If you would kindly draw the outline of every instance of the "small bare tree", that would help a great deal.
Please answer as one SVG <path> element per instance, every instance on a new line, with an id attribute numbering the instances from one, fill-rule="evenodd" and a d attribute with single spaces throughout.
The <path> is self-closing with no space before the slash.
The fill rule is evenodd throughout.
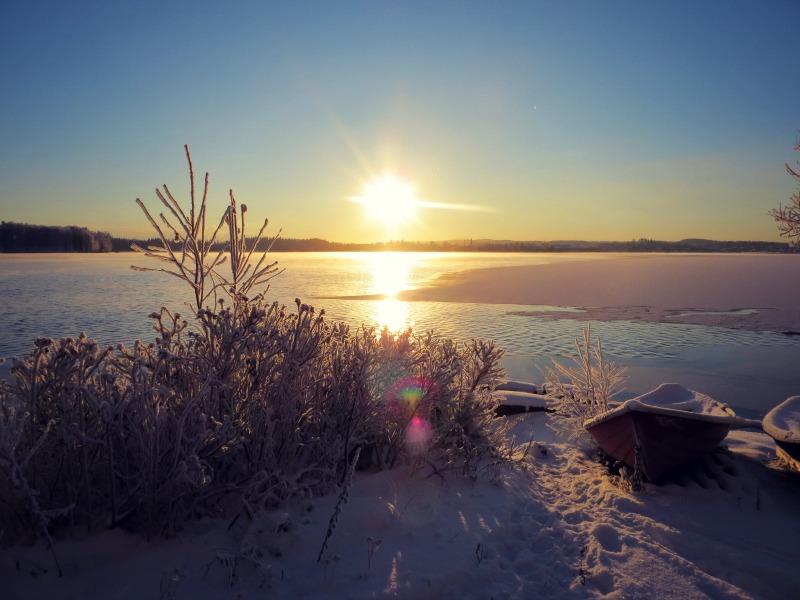
<path id="1" fill-rule="evenodd" d="M 788 206 L 781 205 L 777 208 L 770 211 L 770 213 L 776 221 L 781 236 L 786 237 L 790 239 L 790 246 L 796 249 L 800 247 L 800 188 L 791 196 L 792 204 Z M 800 184 L 800 170 L 796 171 L 787 164 L 784 165 L 789 174 Z M 800 152 L 800 141 L 795 146 L 795 150 Z"/>
<path id="2" fill-rule="evenodd" d="M 165 184 L 162 190 L 156 189 L 156 195 L 172 216 L 159 213 L 160 225 L 140 199 L 136 201 L 155 230 L 162 245 L 143 248 L 133 244 L 132 249 L 167 265 L 172 268 L 155 268 L 132 266 L 133 270 L 165 272 L 187 282 L 194 290 L 196 311 L 203 309 L 210 302 L 215 306 L 220 288 L 230 296 L 236 308 L 238 298 L 249 293 L 252 288 L 266 283 L 278 273 L 277 262 L 266 261 L 268 254 L 278 235 L 269 242 L 253 267 L 251 259 L 267 228 L 269 220 L 265 220 L 257 236 L 248 245 L 245 233 L 245 221 L 246 205 L 241 204 L 238 213 L 233 191 L 229 191 L 230 203 L 213 233 L 209 238 L 206 228 L 206 205 L 209 187 L 209 174 L 205 175 L 203 194 L 198 206 L 195 191 L 195 178 L 189 147 L 184 146 L 188 163 L 191 188 L 189 214 L 185 212 Z M 216 251 L 212 250 L 218 242 L 218 235 L 226 224 L 228 229 L 228 244 Z M 223 275 L 219 269 L 230 257 L 230 276 Z"/>

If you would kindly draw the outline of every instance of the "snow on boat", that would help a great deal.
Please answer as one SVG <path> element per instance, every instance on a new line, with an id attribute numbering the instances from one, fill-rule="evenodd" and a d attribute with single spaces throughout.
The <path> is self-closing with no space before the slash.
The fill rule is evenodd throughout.
<path id="1" fill-rule="evenodd" d="M 540 387 L 533 383 L 509 380 L 502 380 L 496 385 L 495 391 L 501 403 L 496 410 L 497 416 L 504 416 L 533 411 L 544 411 L 552 409 L 555 400 L 553 397 L 540 394 Z"/>
<path id="2" fill-rule="evenodd" d="M 800 470 L 800 396 L 792 396 L 774 408 L 764 417 L 762 426 L 764 430 L 775 442 L 777 456 L 788 463 L 790 467 L 796 470 Z"/>
<path id="3" fill-rule="evenodd" d="M 505 379 L 497 382 L 495 386 L 495 390 L 500 391 L 509 391 L 533 394 L 538 395 L 543 393 L 542 388 L 534 383 L 514 380 L 505 380 Z"/>
<path id="4" fill-rule="evenodd" d="M 637 446 L 639 467 L 648 480 L 655 481 L 666 471 L 695 459 L 715 449 L 726 436 L 735 417 L 735 413 L 727 406 L 705 395 L 688 389 L 676 383 L 664 383 L 654 390 L 625 402 L 615 408 L 584 422 L 585 428 L 605 453 L 634 468 L 636 462 Z"/>

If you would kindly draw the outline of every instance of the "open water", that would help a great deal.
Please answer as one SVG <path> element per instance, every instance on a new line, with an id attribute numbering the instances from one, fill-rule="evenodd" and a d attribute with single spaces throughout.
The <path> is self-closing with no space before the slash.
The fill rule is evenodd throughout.
<path id="1" fill-rule="evenodd" d="M 325 310 L 329 319 L 344 320 L 355 328 L 363 323 L 400 327 L 411 324 L 416 331 L 431 330 L 456 339 L 494 339 L 506 352 L 503 363 L 510 377 L 542 382 L 541 368 L 575 349 L 575 338 L 581 338 L 586 323 L 570 319 L 554 320 L 536 316 L 536 306 L 431 302 L 403 302 L 393 299 L 342 299 L 346 297 L 385 295 L 426 284 L 442 274 L 466 269 L 534 264 L 554 260 L 552 255 L 523 254 L 373 253 L 275 253 L 274 258 L 285 271 L 273 279 L 266 297 L 291 306 L 296 298 Z M 194 297 L 186 284 L 170 275 L 132 271 L 130 264 L 153 267 L 159 265 L 133 253 L 91 255 L 66 254 L 0 255 L 0 357 L 27 356 L 36 337 L 66 337 L 85 332 L 102 344 L 131 344 L 136 338 L 148 342 L 154 337 L 148 315 L 162 306 L 189 315 L 186 303 Z M 602 339 L 604 356 L 628 367 L 629 379 L 624 397 L 642 393 L 665 381 L 675 381 L 729 403 L 743 416 L 757 417 L 790 395 L 800 394 L 800 339 L 770 332 L 752 332 L 694 325 L 611 321 L 592 323 L 593 337 Z M 10 365 L 7 361 L 0 371 L 7 373 Z"/>

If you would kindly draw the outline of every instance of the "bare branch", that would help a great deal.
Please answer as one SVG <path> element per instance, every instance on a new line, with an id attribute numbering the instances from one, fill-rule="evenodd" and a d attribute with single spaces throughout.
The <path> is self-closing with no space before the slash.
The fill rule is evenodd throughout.
<path id="1" fill-rule="evenodd" d="M 249 292 L 253 287 L 264 283 L 279 273 L 275 262 L 268 263 L 265 256 L 271 250 L 277 235 L 262 254 L 255 266 L 250 262 L 268 224 L 266 219 L 255 239 L 249 246 L 245 231 L 247 206 L 242 204 L 238 210 L 233 190 L 229 190 L 230 203 L 209 239 L 205 234 L 206 212 L 210 177 L 206 172 L 202 198 L 198 207 L 194 179 L 194 169 L 189 148 L 185 145 L 191 186 L 190 195 L 191 204 L 188 217 L 166 185 L 155 194 L 173 216 L 174 221 L 163 213 L 159 214 L 161 223 L 157 223 L 140 199 L 136 199 L 150 223 L 156 231 L 163 247 L 151 247 L 146 250 L 137 246 L 133 249 L 159 261 L 172 264 L 176 270 L 137 268 L 137 270 L 162 271 L 178 277 L 186 281 L 194 291 L 196 309 L 200 310 L 212 295 L 215 299 L 218 288 L 225 288 L 233 301 L 234 308 L 238 306 L 240 296 Z M 229 242 L 225 248 L 211 253 L 224 224 L 228 228 Z M 218 270 L 227 260 L 226 251 L 230 253 L 230 277 L 225 277 Z M 175 244 L 180 244 L 180 251 L 174 249 Z"/>
<path id="2" fill-rule="evenodd" d="M 779 205 L 778 209 L 772 209 L 769 213 L 777 223 L 777 227 L 781 236 L 789 238 L 789 245 L 795 249 L 800 248 L 800 192 L 796 192 L 791 196 L 792 204 L 788 206 Z M 796 181 L 800 182 L 800 172 L 796 171 L 786 163 L 785 166 L 786 170 Z M 800 141 L 795 146 L 795 150 L 800 152 Z"/>

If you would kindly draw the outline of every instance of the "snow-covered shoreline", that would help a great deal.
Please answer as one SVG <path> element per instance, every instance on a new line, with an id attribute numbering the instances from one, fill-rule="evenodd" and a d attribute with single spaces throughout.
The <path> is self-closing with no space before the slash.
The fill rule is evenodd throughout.
<path id="1" fill-rule="evenodd" d="M 783 468 L 776 458 L 774 441 L 753 423 L 741 422 L 716 450 L 662 486 L 647 482 L 644 492 L 632 493 L 598 461 L 590 443 L 567 440 L 550 398 L 533 394 L 537 387 L 512 380 L 503 393 L 534 411 L 508 417 L 520 452 L 531 442 L 518 465 L 487 465 L 476 482 L 453 475 L 444 478 L 412 464 L 377 473 L 357 473 L 321 563 L 317 560 L 338 499 L 337 493 L 295 501 L 280 509 L 233 521 L 230 517 L 189 523 L 174 539 L 148 541 L 115 528 L 86 537 L 56 538 L 55 551 L 64 574 L 59 578 L 52 555 L 43 543 L 30 547 L 18 545 L 0 552 L 0 574 L 4 597 L 19 599 L 58 598 L 120 599 L 157 598 L 450 598 L 787 598 L 800 587 L 800 553 L 794 541 L 800 537 L 800 476 Z M 611 257 L 457 273 L 437 287 L 402 293 L 406 299 L 575 306 L 596 305 L 579 313 L 554 311 L 552 317 L 660 320 L 673 313 L 677 319 L 721 319 L 716 325 L 767 330 L 800 329 L 792 298 L 800 297 L 797 257 L 789 257 L 777 271 L 734 274 L 725 264 L 725 256 L 649 256 Z M 693 281 L 709 270 L 709 285 L 680 290 L 685 266 L 694 270 Z M 759 256 L 740 258 L 756 268 Z"/>
<path id="2" fill-rule="evenodd" d="M 532 441 L 526 458 L 515 467 L 487 467 L 476 483 L 456 477 L 425 476 L 426 470 L 405 466 L 390 471 L 357 474 L 322 562 L 316 562 L 337 499 L 336 494 L 297 502 L 281 510 L 260 515 L 253 521 L 205 521 L 191 524 L 173 540 L 148 542 L 115 529 L 85 539 L 57 540 L 56 549 L 65 575 L 59 579 L 45 546 L 11 548 L 1 554 L 0 571 L 6 598 L 30 598 L 364 598 L 387 597 L 414 598 L 791 598 L 800 584 L 799 515 L 800 479 L 777 464 L 772 439 L 757 428 L 732 430 L 720 448 L 665 485 L 646 484 L 644 492 L 632 494 L 623 489 L 593 455 L 589 445 L 566 441 L 559 431 L 559 413 L 538 411 L 510 417 L 517 442 Z"/>

